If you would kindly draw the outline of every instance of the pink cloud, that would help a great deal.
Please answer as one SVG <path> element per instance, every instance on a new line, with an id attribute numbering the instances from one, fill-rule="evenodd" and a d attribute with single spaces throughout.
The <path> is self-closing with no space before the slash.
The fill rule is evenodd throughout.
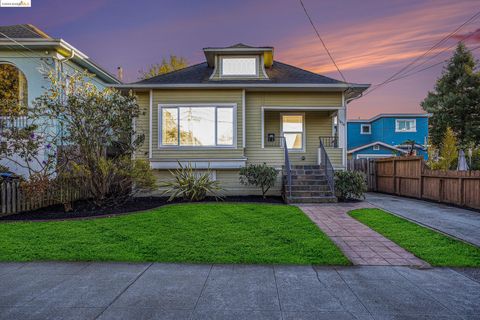
<path id="1" fill-rule="evenodd" d="M 320 26 L 325 40 L 337 63 L 342 70 L 351 70 L 402 62 L 411 60 L 421 55 L 432 45 L 449 33 L 468 17 L 477 6 L 474 2 L 466 2 L 461 6 L 457 3 L 439 2 L 433 11 L 430 4 L 414 8 L 404 12 L 367 21 L 360 21 L 356 24 L 331 30 L 326 26 Z M 312 31 L 306 35 L 292 39 L 284 39 L 287 48 L 283 49 L 277 57 L 287 61 L 294 61 L 298 65 L 316 72 L 323 73 L 334 72 L 335 69 Z M 435 54 L 452 44 L 449 42 L 431 52 Z"/>
<path id="2" fill-rule="evenodd" d="M 480 42 L 480 28 L 470 32 L 469 32 L 462 34 L 457 34 L 453 36 L 453 38 L 459 41 L 463 41 L 464 40 L 468 42 Z"/>

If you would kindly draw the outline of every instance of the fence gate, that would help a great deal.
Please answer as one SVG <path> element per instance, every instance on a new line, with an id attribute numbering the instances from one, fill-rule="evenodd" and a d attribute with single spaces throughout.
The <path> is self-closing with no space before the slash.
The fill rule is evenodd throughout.
<path id="1" fill-rule="evenodd" d="M 347 169 L 350 171 L 358 171 L 363 172 L 366 176 L 368 188 L 368 191 L 376 191 L 376 180 L 375 159 L 349 159 L 347 162 Z"/>

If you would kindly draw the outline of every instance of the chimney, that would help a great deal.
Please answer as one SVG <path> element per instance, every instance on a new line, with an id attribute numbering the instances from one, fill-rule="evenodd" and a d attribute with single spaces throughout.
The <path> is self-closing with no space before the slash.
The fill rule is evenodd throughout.
<path id="1" fill-rule="evenodd" d="M 121 81 L 123 81 L 123 69 L 120 65 L 118 68 L 117 66 L 117 78 Z"/>

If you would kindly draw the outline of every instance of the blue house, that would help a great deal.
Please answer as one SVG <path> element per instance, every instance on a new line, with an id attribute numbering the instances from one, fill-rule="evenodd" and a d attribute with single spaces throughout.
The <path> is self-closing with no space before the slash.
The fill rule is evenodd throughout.
<path id="1" fill-rule="evenodd" d="M 428 136 L 428 120 L 429 114 L 380 114 L 368 120 L 349 120 L 347 128 L 348 136 L 348 156 L 353 159 L 368 158 L 377 158 L 408 154 L 411 149 L 412 142 L 414 142 L 414 152 L 418 155 L 422 155 L 427 159 L 427 152 L 426 148 Z"/>

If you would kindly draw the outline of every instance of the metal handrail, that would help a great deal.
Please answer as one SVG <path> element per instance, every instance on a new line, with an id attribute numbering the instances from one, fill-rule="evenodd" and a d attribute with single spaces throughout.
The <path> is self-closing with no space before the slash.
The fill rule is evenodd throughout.
<path id="1" fill-rule="evenodd" d="M 320 139 L 320 151 L 321 149 L 320 156 L 321 156 L 320 161 L 320 166 L 324 169 L 327 180 L 332 191 L 333 193 L 335 189 L 335 185 L 334 176 L 335 172 L 332 164 L 327 153 L 324 145 L 322 141 L 322 139 Z"/>
<path id="2" fill-rule="evenodd" d="M 288 197 L 291 197 L 291 184 L 292 180 L 291 173 L 291 167 L 290 163 L 288 150 L 286 140 L 287 139 L 283 136 L 278 137 L 280 138 L 282 142 L 281 146 L 282 144 L 284 151 L 285 164 L 287 180 L 288 192 Z"/>
<path id="3" fill-rule="evenodd" d="M 320 136 L 319 138 L 320 142 L 322 142 L 325 147 L 331 147 L 338 148 L 339 145 L 338 140 L 338 136 Z"/>

